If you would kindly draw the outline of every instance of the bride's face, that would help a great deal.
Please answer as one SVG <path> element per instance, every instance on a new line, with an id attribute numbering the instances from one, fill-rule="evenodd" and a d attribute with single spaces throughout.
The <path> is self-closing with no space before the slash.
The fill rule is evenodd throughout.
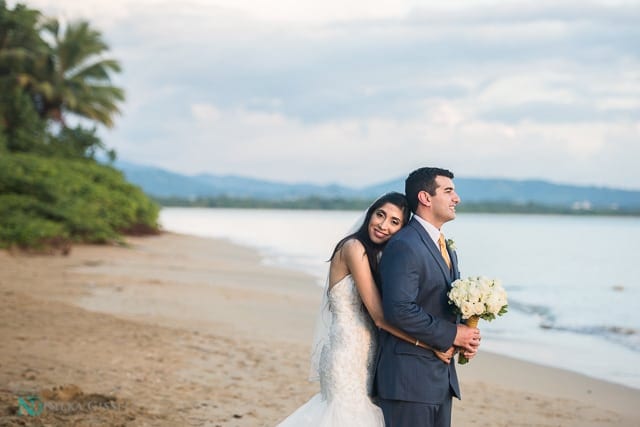
<path id="1" fill-rule="evenodd" d="M 402 224 L 403 212 L 399 207 L 391 203 L 386 203 L 373 212 L 369 222 L 368 230 L 370 238 L 375 244 L 380 244 L 385 242 L 394 234 L 402 228 Z"/>

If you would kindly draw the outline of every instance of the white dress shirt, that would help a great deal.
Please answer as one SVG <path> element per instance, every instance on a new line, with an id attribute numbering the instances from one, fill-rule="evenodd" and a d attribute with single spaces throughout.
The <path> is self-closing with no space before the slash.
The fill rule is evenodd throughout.
<path id="1" fill-rule="evenodd" d="M 441 231 L 433 225 L 424 219 L 419 216 L 414 214 L 414 216 L 418 222 L 422 225 L 429 235 L 435 244 L 438 249 L 439 247 L 439 240 Z"/>

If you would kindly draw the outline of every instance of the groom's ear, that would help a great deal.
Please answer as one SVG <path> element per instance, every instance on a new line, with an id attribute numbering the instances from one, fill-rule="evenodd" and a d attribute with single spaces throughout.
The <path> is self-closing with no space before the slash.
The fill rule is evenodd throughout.
<path id="1" fill-rule="evenodd" d="M 420 204 L 427 206 L 431 206 L 431 198 L 430 194 L 426 191 L 420 191 L 418 194 L 418 200 Z"/>

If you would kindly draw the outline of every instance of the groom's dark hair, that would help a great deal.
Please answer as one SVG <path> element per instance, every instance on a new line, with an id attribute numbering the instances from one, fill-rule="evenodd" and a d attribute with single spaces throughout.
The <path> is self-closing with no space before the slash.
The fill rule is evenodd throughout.
<path id="1" fill-rule="evenodd" d="M 437 176 L 444 176 L 453 179 L 454 173 L 446 169 L 431 167 L 424 167 L 415 170 L 409 174 L 405 181 L 405 192 L 410 208 L 413 213 L 416 213 L 418 205 L 418 192 L 425 191 L 431 195 L 435 195 L 437 185 L 435 180 Z"/>

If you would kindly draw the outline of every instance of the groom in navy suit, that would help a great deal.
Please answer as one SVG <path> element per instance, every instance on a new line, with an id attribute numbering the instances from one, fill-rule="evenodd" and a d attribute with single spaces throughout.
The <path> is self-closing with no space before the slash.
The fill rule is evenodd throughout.
<path id="1" fill-rule="evenodd" d="M 474 356 L 480 343 L 480 331 L 458 323 L 447 296 L 451 283 L 459 277 L 457 255 L 453 249 L 446 246 L 441 230 L 443 224 L 455 218 L 455 209 L 460 200 L 453 184 L 453 173 L 445 169 L 424 167 L 412 172 L 405 181 L 405 193 L 414 215 L 410 222 L 391 239 L 385 248 L 379 265 L 382 298 L 385 320 L 438 351 L 446 352 L 453 346 L 463 352 L 468 359 Z M 446 364 L 429 351 L 401 340 L 381 329 L 376 376 L 376 388 L 387 427 L 407 427 L 426 426 L 449 427 L 451 422 L 452 397 L 461 397 L 454 363 Z"/>

